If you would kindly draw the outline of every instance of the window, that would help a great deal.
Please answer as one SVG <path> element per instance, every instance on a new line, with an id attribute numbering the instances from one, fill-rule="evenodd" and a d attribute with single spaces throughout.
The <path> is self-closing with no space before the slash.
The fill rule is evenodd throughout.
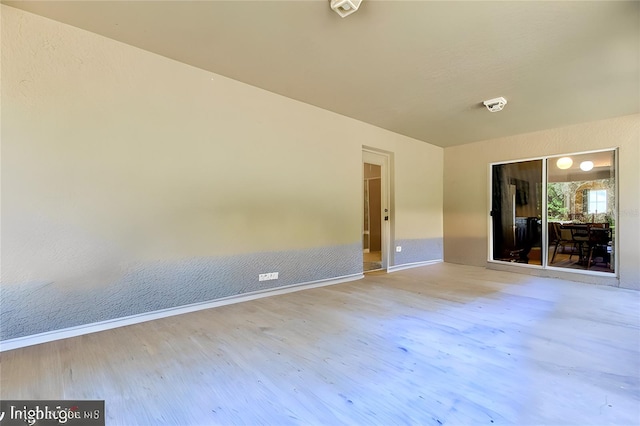
<path id="1" fill-rule="evenodd" d="M 606 190 L 589 190 L 588 195 L 588 214 L 594 214 L 606 212 L 607 208 L 606 198 L 607 200 Z"/>

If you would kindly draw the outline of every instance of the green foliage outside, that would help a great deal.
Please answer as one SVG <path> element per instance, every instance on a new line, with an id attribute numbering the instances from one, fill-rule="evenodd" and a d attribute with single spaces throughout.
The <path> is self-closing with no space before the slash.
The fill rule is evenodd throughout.
<path id="1" fill-rule="evenodd" d="M 560 183 L 549 183 L 547 189 L 547 200 L 548 220 L 566 220 L 568 217 L 568 207 L 565 207 L 564 203 L 565 199 L 566 184 Z"/>

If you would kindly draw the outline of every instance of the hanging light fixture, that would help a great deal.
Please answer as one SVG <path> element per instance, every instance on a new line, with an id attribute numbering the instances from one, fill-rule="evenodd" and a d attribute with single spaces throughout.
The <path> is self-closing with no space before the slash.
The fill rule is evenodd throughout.
<path id="1" fill-rule="evenodd" d="M 566 169 L 570 168 L 573 164 L 573 160 L 569 157 L 563 157 L 558 159 L 556 164 L 559 169 Z"/>
<path id="2" fill-rule="evenodd" d="M 591 161 L 582 161 L 580 165 L 580 169 L 584 171 L 589 171 L 593 169 L 594 165 L 595 164 Z"/>

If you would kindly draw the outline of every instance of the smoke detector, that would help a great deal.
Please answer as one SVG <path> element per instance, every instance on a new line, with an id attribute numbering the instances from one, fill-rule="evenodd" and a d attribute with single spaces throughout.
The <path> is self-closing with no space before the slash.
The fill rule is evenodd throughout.
<path id="1" fill-rule="evenodd" d="M 331 9 L 338 13 L 341 17 L 345 17 L 355 12 L 359 7 L 362 1 L 363 0 L 331 0 Z"/>
<path id="2" fill-rule="evenodd" d="M 499 97 L 497 98 L 496 98 L 484 101 L 483 103 L 487 108 L 490 112 L 498 112 L 502 110 L 507 103 L 507 100 L 503 97 Z"/>

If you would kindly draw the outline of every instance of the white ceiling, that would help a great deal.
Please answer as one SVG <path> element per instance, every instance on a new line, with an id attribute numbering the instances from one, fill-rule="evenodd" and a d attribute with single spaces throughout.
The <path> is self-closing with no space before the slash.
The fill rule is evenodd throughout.
<path id="1" fill-rule="evenodd" d="M 283 1 L 7 1 L 3 3 L 64 22 L 120 41 L 225 76 L 439 146 L 449 146 L 640 112 L 640 2 L 594 1 L 486 1 L 386 1 L 364 0 L 358 12 L 342 19 L 329 8 L 329 0 Z M 482 106 L 482 101 L 502 95 L 509 103 L 502 112 L 491 113 Z"/>

